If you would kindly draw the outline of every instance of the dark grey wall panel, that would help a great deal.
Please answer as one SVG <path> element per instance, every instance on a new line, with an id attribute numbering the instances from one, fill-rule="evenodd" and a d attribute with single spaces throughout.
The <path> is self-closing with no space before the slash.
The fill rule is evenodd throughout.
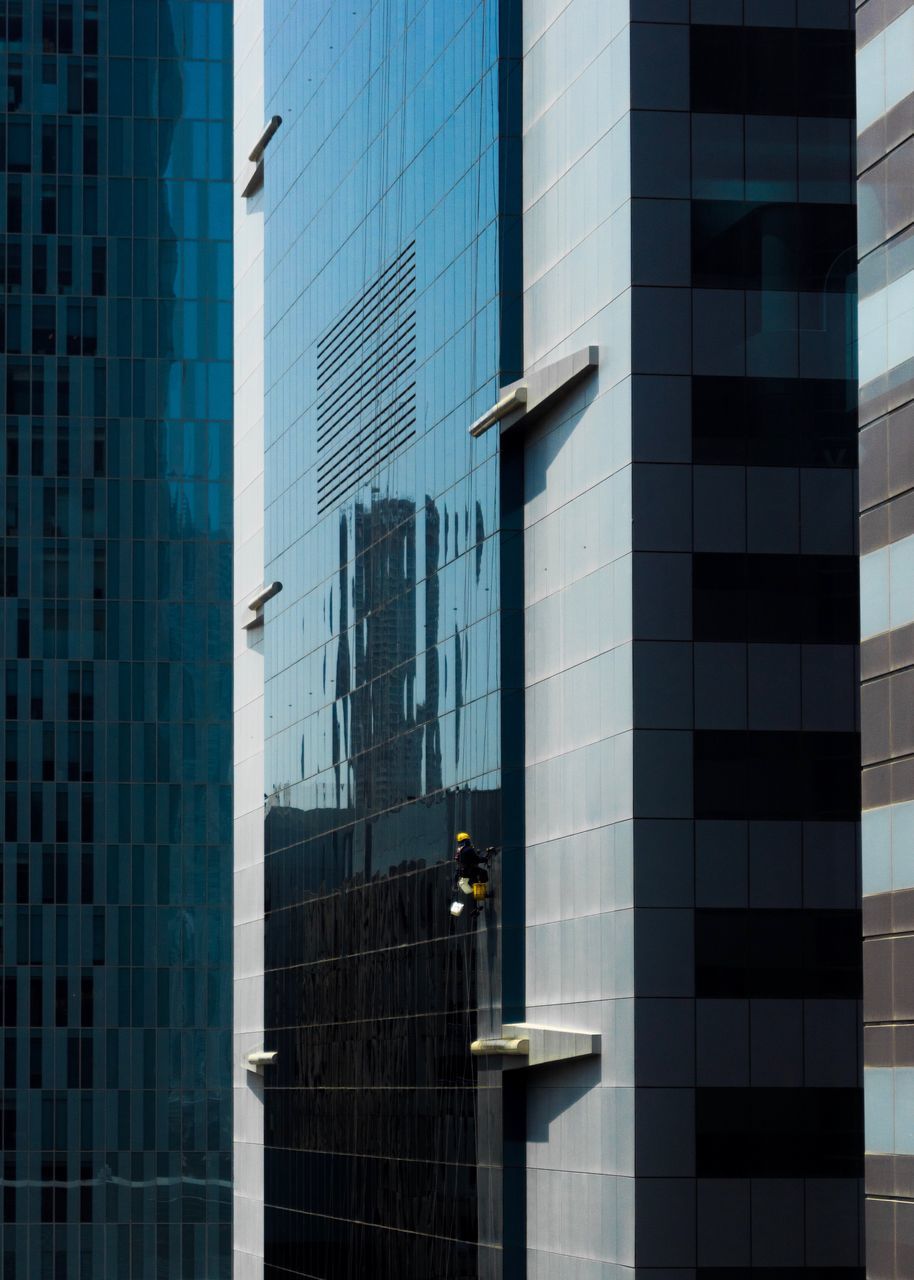
<path id="1" fill-rule="evenodd" d="M 861 1275 L 860 1182 L 863 1166 L 859 1000 L 862 990 L 857 825 L 859 810 L 856 370 L 848 359 L 856 254 L 852 185 L 853 47 L 852 6 L 696 1 L 690 12 L 691 274 L 691 381 L 689 413 L 670 385 L 668 393 L 675 430 L 657 427 L 662 394 L 633 393 L 633 438 L 650 440 L 651 461 L 678 463 L 685 424 L 691 431 L 691 557 L 668 515 L 638 508 L 662 497 L 661 483 L 634 483 L 634 528 L 669 541 L 645 543 L 634 564 L 635 704 L 659 726 L 668 696 L 667 723 L 689 726 L 681 699 L 690 688 L 694 839 L 668 833 L 678 852 L 664 863 L 656 829 L 643 835 L 651 869 L 640 884 L 660 904 L 659 869 L 695 863 L 692 930 L 680 935 L 689 891 L 677 878 L 668 898 L 677 927 L 663 930 L 664 914 L 636 911 L 636 1003 L 640 1003 L 639 969 L 646 983 L 671 982 L 669 957 L 694 955 L 695 1194 L 667 1185 L 661 1173 L 637 1203 L 636 1266 L 751 1275 L 768 1268 Z M 643 104 L 663 108 L 633 121 L 632 164 L 635 196 L 674 201 L 682 229 L 684 124 L 644 70 Z M 633 307 L 635 357 L 658 378 L 681 371 L 681 352 L 668 342 L 645 354 L 655 289 Z M 656 216 L 632 228 L 640 271 L 666 271 L 665 285 L 679 283 L 680 251 L 644 263 Z M 833 139 L 817 175 L 829 181 L 811 196 L 805 147 L 813 135 Z M 634 51 L 677 40 L 669 31 L 636 41 Z M 681 669 L 683 647 L 692 645 L 691 683 Z M 776 265 L 766 253 L 769 235 L 782 250 Z M 682 1218 L 695 1206 L 695 1242 Z M 654 768 L 655 784 L 667 788 L 667 773 Z M 812 237 L 823 260 L 802 248 Z"/>

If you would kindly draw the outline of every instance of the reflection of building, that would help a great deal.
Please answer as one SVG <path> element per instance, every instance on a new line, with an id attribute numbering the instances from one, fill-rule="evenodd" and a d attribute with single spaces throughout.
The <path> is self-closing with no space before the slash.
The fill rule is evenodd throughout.
<path id="1" fill-rule="evenodd" d="M 414 85 L 410 119 L 400 116 L 402 167 L 379 240 L 350 197 L 312 188 L 324 219 L 319 259 L 331 261 L 332 281 L 315 310 L 296 284 L 288 319 L 298 336 L 286 351 L 283 295 L 304 263 L 290 264 L 277 219 L 276 163 L 290 145 L 311 147 L 303 66 L 294 68 L 283 103 L 273 97 L 285 75 L 274 55 L 295 46 L 270 32 L 277 13 L 249 2 L 235 7 L 244 30 L 264 22 L 265 98 L 255 107 L 257 71 L 250 54 L 236 80 L 237 100 L 253 136 L 239 139 L 238 154 L 249 155 L 265 118 L 284 117 L 264 156 L 264 186 L 238 205 L 235 246 L 248 302 L 235 310 L 239 329 L 237 452 L 265 465 L 261 511 L 256 486 L 240 476 L 235 515 L 250 541 L 236 556 L 238 613 L 268 580 L 284 584 L 264 610 L 265 626 L 236 644 L 239 732 L 236 736 L 236 900 L 244 901 L 238 935 L 236 1070 L 236 1266 L 239 1277 L 275 1270 L 358 1276 L 475 1274 L 478 1249 L 493 1263 L 501 1257 L 501 1094 L 469 1055 L 469 1043 L 490 1019 L 500 979 L 500 916 L 492 914 L 481 953 L 469 932 L 448 929 L 453 835 L 466 826 L 484 843 L 500 841 L 501 811 L 497 550 L 498 472 L 494 448 L 483 465 L 462 438 L 475 388 L 480 401 L 496 385 L 500 364 L 501 250 L 492 250 L 505 229 L 491 202 L 510 143 L 495 146 L 488 113 L 509 68 L 495 57 L 488 0 L 463 13 L 444 5 L 434 18 L 436 41 L 460 30 L 459 75 L 429 63 L 430 80 L 449 89 L 432 110 Z M 394 5 L 363 25 L 355 13 L 347 67 L 368 66 L 378 55 L 371 29 L 379 21 L 387 39 L 425 42 L 431 6 L 402 27 Z M 441 126 L 442 157 L 481 137 L 463 161 L 461 184 L 440 203 L 423 150 Z M 259 451 L 255 368 L 262 260 L 264 415 Z M 279 1056 L 252 1089 L 245 1084 L 244 1055 L 264 1044 Z M 368 111 L 387 123 L 397 91 L 384 72 Z M 297 421 L 286 421 L 286 393 L 274 393 L 288 369 Z M 261 834 L 249 819 L 266 791 L 266 820 Z M 311 30 L 315 13 L 302 3 L 293 18 Z M 351 74 L 340 65 L 338 88 L 348 95 Z M 359 190 L 374 164 L 360 160 Z M 263 916 L 256 875 L 262 858 Z"/>
<path id="2" fill-rule="evenodd" d="M 353 541 L 350 545 L 348 518 L 340 516 L 340 559 L 338 579 L 330 588 L 338 593 L 339 619 L 333 723 L 334 765 L 338 773 L 347 760 L 354 789 L 353 804 L 361 813 L 377 812 L 442 788 L 440 726 L 437 716 L 440 686 L 438 553 L 441 521 L 435 503 L 427 497 L 424 510 L 425 562 L 420 575 L 425 603 L 422 633 L 417 630 L 416 507 L 412 502 L 375 497 L 367 506 L 356 503 L 352 519 Z M 417 694 L 417 666 L 421 662 L 424 675 L 424 698 Z M 424 653 L 416 653 L 424 635 L 427 647 Z"/>
<path id="3" fill-rule="evenodd" d="M 230 99 L 224 90 L 232 12 L 228 3 L 207 3 L 207 26 L 196 24 L 199 5 L 9 1 L 0 14 L 0 70 L 5 82 L 0 320 L 2 360 L 0 649 L 5 667 L 2 941 L 3 1039 L 1 1275 L 81 1280 L 161 1275 L 209 1280 L 228 1273 L 231 1166 L 228 1147 L 230 678 L 227 570 L 231 560 L 228 318 L 230 307 L 227 140 Z M 198 169 L 193 156 L 202 141 L 208 158 Z"/>
<path id="4" fill-rule="evenodd" d="M 354 527 L 352 600 L 353 606 L 353 684 L 351 690 L 337 689 L 337 698 L 349 694 L 351 705 L 351 754 L 357 810 L 368 813 L 386 810 L 393 804 L 421 793 L 421 736 L 416 733 L 415 681 L 416 675 L 415 504 L 406 500 L 377 498 L 367 506 L 356 503 L 353 520 Z M 341 647 L 349 639 L 341 635 Z"/>
<path id="5" fill-rule="evenodd" d="M 265 118 L 284 115 L 263 162 L 264 484 L 262 581 L 284 583 L 263 614 L 263 788 L 269 795 L 264 837 L 251 826 L 235 853 L 247 882 L 265 886 L 265 917 L 244 923 L 245 957 L 265 955 L 245 976 L 240 1050 L 262 1043 L 279 1054 L 240 1124 L 247 1197 L 238 1264 L 301 1277 L 658 1277 L 861 1274 L 862 1114 L 858 1056 L 859 943 L 855 517 L 853 35 L 848 11 L 806 0 L 655 0 L 641 4 L 517 4 L 377 5 L 324 22 L 304 0 L 265 13 Z M 502 845 L 491 909 L 479 926 L 447 914 L 451 841 L 459 828 Z M 525 1038 L 550 1060 L 519 1066 Z"/>
<path id="6" fill-rule="evenodd" d="M 914 579 L 914 521 L 910 515 L 914 482 L 914 277 L 909 252 L 914 234 L 914 131 L 912 127 L 914 3 L 903 0 L 890 8 L 867 4 L 858 9 L 858 113 L 860 469 L 861 639 L 863 774 L 863 920 L 865 940 L 864 1051 L 866 1110 L 867 1265 L 871 1278 L 911 1273 L 914 1261 L 911 1243 L 914 1221 L 910 1176 L 914 1154 L 914 1100 L 909 1085 L 914 1069 L 914 971 L 908 967 L 912 929 L 906 910 L 914 889 L 914 824 L 911 637 L 914 618 L 910 587 Z"/>
<path id="7" fill-rule="evenodd" d="M 440 590 L 437 562 L 440 533 L 440 520 L 436 505 L 426 495 L 425 504 L 425 562 L 424 566 L 425 594 L 424 632 L 427 645 L 424 662 L 424 695 L 417 710 L 424 727 L 424 790 L 429 793 L 437 792 L 443 786 L 441 740 L 441 726 L 435 713 L 439 703 L 441 683 L 441 659 L 438 646 L 431 640 L 439 635 L 440 611 Z M 478 533 L 478 546 L 481 552 L 484 530 Z"/>

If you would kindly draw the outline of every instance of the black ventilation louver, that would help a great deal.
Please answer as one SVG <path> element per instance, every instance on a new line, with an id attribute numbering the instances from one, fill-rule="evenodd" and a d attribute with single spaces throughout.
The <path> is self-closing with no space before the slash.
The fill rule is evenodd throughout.
<path id="1" fill-rule="evenodd" d="M 345 311 L 317 343 L 317 498 L 319 514 L 338 503 L 416 434 L 416 309 L 415 241 L 408 246 Z"/>

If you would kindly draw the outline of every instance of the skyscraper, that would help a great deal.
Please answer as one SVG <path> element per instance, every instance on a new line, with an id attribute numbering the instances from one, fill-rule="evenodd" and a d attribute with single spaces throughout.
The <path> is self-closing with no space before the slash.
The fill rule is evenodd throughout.
<path id="1" fill-rule="evenodd" d="M 910 252 L 914 230 L 914 4 L 882 5 L 869 0 L 857 10 L 859 281 L 861 643 L 863 770 L 863 905 L 865 972 L 865 1039 L 867 1239 L 868 1274 L 873 1280 L 909 1274 L 914 1266 L 911 1172 L 914 1167 L 914 1102 L 910 1087 L 914 1065 L 914 970 L 911 966 L 911 919 L 907 914 L 914 884 L 910 860 L 914 814 L 911 651 L 914 524 L 910 514 L 914 476 L 914 282 Z"/>
<path id="2" fill-rule="evenodd" d="M 235 69 L 247 113 L 237 123 L 236 230 L 250 239 L 247 318 L 236 318 L 250 375 L 236 395 L 236 440 L 250 450 L 239 482 L 249 558 L 235 598 L 247 802 L 236 799 L 238 938 L 236 997 L 237 1275 L 547 1278 L 798 1274 L 861 1276 L 860 916 L 858 854 L 854 76 L 853 9 L 834 0 L 485 0 L 469 5 L 292 2 L 282 7 L 239 4 L 251 55 Z M 498 847 L 485 913 L 450 914 L 452 845 L 459 830 Z"/>
<path id="3" fill-rule="evenodd" d="M 222 1 L 4 0 L 0 7 L 0 60 L 6 87 L 2 175 L 2 512 L 2 655 L 4 666 L 2 1217 L 0 1272 L 5 1280 L 216 1279 L 230 1272 L 230 893 L 231 306 L 230 5 Z"/>

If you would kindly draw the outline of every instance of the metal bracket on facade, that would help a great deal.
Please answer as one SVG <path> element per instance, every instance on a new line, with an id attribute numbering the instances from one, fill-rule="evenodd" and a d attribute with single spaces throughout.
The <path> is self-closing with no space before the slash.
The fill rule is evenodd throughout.
<path id="1" fill-rule="evenodd" d="M 492 1037 L 473 1041 L 470 1047 L 473 1054 L 478 1056 L 491 1055 L 529 1056 L 529 1038 L 525 1037 L 508 1038 L 504 1037 Z"/>
<path id="2" fill-rule="evenodd" d="M 264 620 L 263 609 L 266 603 L 281 591 L 283 584 L 277 580 L 265 586 L 248 601 L 248 609 L 252 611 L 254 616 L 242 624 L 242 629 L 251 630 L 264 626 Z"/>
<path id="3" fill-rule="evenodd" d="M 588 346 L 540 369 L 535 370 L 524 378 L 505 387 L 497 403 L 470 426 L 470 436 L 479 437 L 498 421 L 501 425 L 499 432 L 503 435 L 522 422 L 526 425 L 551 406 L 557 399 L 566 394 L 580 380 L 599 365 L 599 350 L 598 346 Z"/>
<path id="4" fill-rule="evenodd" d="M 247 1070 L 256 1074 L 262 1075 L 265 1067 L 274 1064 L 278 1055 L 278 1051 L 265 1051 L 261 1049 L 247 1054 L 245 1058 L 245 1065 Z"/>
<path id="5" fill-rule="evenodd" d="M 527 397 L 527 388 L 525 382 L 519 381 L 507 387 L 495 405 L 474 422 L 469 429 L 469 435 L 476 437 L 481 435 L 497 422 L 519 411 L 523 412 Z"/>
<path id="6" fill-rule="evenodd" d="M 522 1062 L 506 1062 L 505 1066 L 533 1066 L 596 1055 L 602 1050 L 600 1033 L 575 1031 L 527 1024 L 507 1024 L 502 1027 L 502 1036 L 475 1040 L 469 1045 L 473 1056 L 502 1056 L 512 1058 L 524 1058 Z"/>
<path id="7" fill-rule="evenodd" d="M 242 192 L 242 198 L 249 198 L 262 188 L 264 184 L 264 171 L 263 154 L 268 144 L 282 123 L 282 116 L 274 115 L 263 131 L 249 156 L 250 161 L 256 165 L 254 172 Z"/>

